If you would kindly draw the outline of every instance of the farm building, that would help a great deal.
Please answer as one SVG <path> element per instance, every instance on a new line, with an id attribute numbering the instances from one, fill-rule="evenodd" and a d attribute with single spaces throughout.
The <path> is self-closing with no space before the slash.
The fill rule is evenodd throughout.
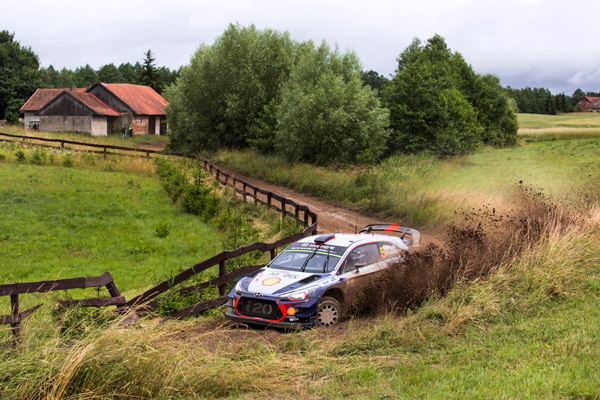
<path id="1" fill-rule="evenodd" d="M 577 103 L 575 107 L 579 107 L 582 111 L 587 111 L 591 110 L 595 112 L 599 112 L 600 110 L 600 97 L 593 97 L 587 96 L 585 97 L 584 97 Z"/>
<path id="2" fill-rule="evenodd" d="M 133 134 L 166 134 L 166 114 L 163 108 L 169 103 L 150 87 L 130 84 L 110 84 L 98 83 L 86 89 L 38 89 L 23 106 L 25 128 L 38 129 L 42 131 L 69 131 L 90 133 L 95 136 L 102 136 L 114 131 L 120 131 L 122 126 L 133 125 Z"/>

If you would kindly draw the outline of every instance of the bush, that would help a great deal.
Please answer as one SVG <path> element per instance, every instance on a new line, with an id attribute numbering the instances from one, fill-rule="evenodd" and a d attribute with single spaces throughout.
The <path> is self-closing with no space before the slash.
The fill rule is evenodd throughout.
<path id="1" fill-rule="evenodd" d="M 62 163 L 64 167 L 72 167 L 74 163 L 74 161 L 73 157 L 71 153 L 66 153 L 63 158 Z"/>
<path id="2" fill-rule="evenodd" d="M 47 154 L 42 150 L 38 147 L 34 151 L 31 157 L 30 161 L 32 164 L 39 165 L 45 164 L 47 160 Z"/>
<path id="3" fill-rule="evenodd" d="M 168 236 L 170 232 L 170 225 L 166 222 L 164 221 L 159 223 L 155 226 L 155 230 L 156 236 L 160 238 L 164 238 Z"/>
<path id="4" fill-rule="evenodd" d="M 186 186 L 181 197 L 181 205 L 186 212 L 196 215 L 201 216 L 203 220 L 207 221 L 213 218 L 219 211 L 220 198 L 212 194 L 212 189 L 199 182 Z"/>
<path id="5" fill-rule="evenodd" d="M 25 162 L 26 156 L 25 157 L 25 153 L 22 149 L 18 149 L 15 151 L 15 155 L 18 163 L 19 161 L 20 163 Z"/>

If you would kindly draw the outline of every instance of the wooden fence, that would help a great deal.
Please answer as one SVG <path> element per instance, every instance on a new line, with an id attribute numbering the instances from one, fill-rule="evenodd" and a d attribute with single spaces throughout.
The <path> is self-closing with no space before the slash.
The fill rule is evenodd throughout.
<path id="1" fill-rule="evenodd" d="M 106 286 L 112 297 L 77 300 L 67 300 L 59 302 L 63 306 L 74 304 L 92 307 L 116 305 L 119 311 L 135 310 L 141 313 L 147 313 L 155 310 L 160 306 L 155 297 L 165 293 L 181 283 L 214 266 L 219 265 L 218 277 L 208 281 L 179 289 L 178 294 L 183 297 L 196 291 L 216 286 L 219 292 L 219 297 L 202 301 L 172 313 L 169 317 L 177 319 L 202 312 L 208 309 L 220 306 L 226 302 L 225 289 L 227 284 L 264 266 L 260 265 L 244 266 L 226 274 L 226 261 L 254 251 L 269 252 L 272 260 L 275 256 L 278 248 L 292 243 L 304 237 L 317 233 L 317 214 L 311 211 L 308 206 L 298 204 L 292 200 L 255 186 L 223 171 L 208 161 L 202 159 L 203 168 L 215 176 L 219 183 L 233 187 L 234 191 L 242 196 L 245 202 L 250 198 L 256 204 L 262 204 L 281 212 L 282 220 L 287 213 L 304 223 L 305 228 L 302 232 L 279 240 L 273 243 L 256 242 L 231 250 L 225 251 L 199 263 L 137 296 L 128 301 L 122 297 L 108 272 L 99 277 L 8 284 L 0 285 L 0 296 L 11 295 L 11 316 L 0 316 L 0 324 L 11 324 L 16 344 L 20 333 L 20 321 L 33 313 L 40 305 L 19 313 L 18 294 L 80 288 Z M 14 139 L 31 140 L 31 144 L 38 145 L 35 141 L 59 143 L 60 147 L 51 145 L 46 147 L 65 149 L 65 144 L 89 147 L 93 149 L 101 148 L 103 151 L 93 151 L 97 153 L 123 155 L 122 153 L 108 153 L 107 149 L 144 153 L 149 157 L 151 153 L 162 153 L 157 151 L 107 145 L 99 145 L 60 139 L 53 139 L 0 133 L 0 135 Z M 90 151 L 79 149 L 68 148 L 75 151 Z"/>
<path id="2" fill-rule="evenodd" d="M 226 274 L 226 261 L 254 251 L 269 252 L 272 260 L 275 256 L 277 249 L 310 235 L 316 233 L 317 227 L 316 223 L 306 228 L 302 232 L 279 240 L 273 243 L 258 242 L 246 245 L 233 250 L 225 251 L 199 263 L 171 278 L 163 282 L 126 302 L 126 306 L 135 307 L 142 313 L 154 311 L 158 308 L 159 304 L 154 298 L 168 291 L 177 285 L 214 266 L 219 265 L 218 277 L 208 281 L 179 289 L 178 294 L 183 297 L 195 291 L 202 290 L 212 286 L 218 288 L 220 297 L 200 302 L 172 313 L 169 317 L 177 319 L 204 311 L 210 308 L 218 307 L 226 302 L 225 291 L 226 284 L 230 283 L 243 276 L 262 268 L 265 265 L 253 265 L 241 267 Z"/>
<path id="3" fill-rule="evenodd" d="M 55 139 L 32 136 L 8 134 L 0 132 L 0 141 L 12 142 L 16 141 L 14 139 L 19 139 L 23 142 L 27 141 L 31 144 L 54 149 L 91 152 L 104 155 L 104 157 L 109 154 L 124 155 L 124 153 L 109 152 L 109 150 L 119 150 L 119 151 L 132 153 L 138 155 L 144 155 L 149 158 L 151 154 L 162 154 L 162 152 L 154 150 L 112 145 L 95 144 L 75 141 L 64 139 Z M 41 144 L 37 142 L 49 143 L 53 143 L 57 146 Z M 77 146 L 84 148 L 77 148 L 67 147 L 64 145 Z M 2 139 L 2 137 L 12 138 L 13 140 L 7 139 Z"/>
<path id="4" fill-rule="evenodd" d="M 216 176 L 217 181 L 224 185 L 229 185 L 238 193 L 242 195 L 244 202 L 248 201 L 248 197 L 256 204 L 263 204 L 270 208 L 274 208 L 282 213 L 282 218 L 287 214 L 292 214 L 297 219 L 303 222 L 305 227 L 317 223 L 317 214 L 311 211 L 307 205 L 300 205 L 290 199 L 278 195 L 274 193 L 257 187 L 223 171 L 213 164 L 206 160 L 202 160 L 203 165 L 205 170 Z M 300 212 L 302 212 L 303 217 L 300 219 Z M 262 199 L 259 195 L 263 195 Z"/>
<path id="5" fill-rule="evenodd" d="M 39 308 L 41 304 L 35 306 L 22 312 L 19 311 L 19 295 L 34 293 L 40 293 L 61 290 L 93 288 L 94 287 L 106 287 L 111 297 L 94 298 L 90 298 L 78 300 L 66 300 L 59 302 L 60 305 L 65 306 L 76 304 L 87 307 L 101 307 L 110 305 L 123 306 L 126 302 L 125 298 L 121 295 L 116 285 L 112 276 L 108 271 L 98 277 L 85 277 L 57 280 L 4 284 L 0 284 L 0 297 L 5 296 L 10 296 L 11 306 L 11 315 L 0 316 L 0 325 L 10 324 L 13 333 L 14 343 L 16 346 L 19 341 L 21 333 L 21 321 L 26 318 Z"/>

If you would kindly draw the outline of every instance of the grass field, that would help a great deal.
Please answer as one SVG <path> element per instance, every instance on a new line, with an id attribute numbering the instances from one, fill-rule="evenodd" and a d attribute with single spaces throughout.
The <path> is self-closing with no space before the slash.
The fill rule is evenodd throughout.
<path id="1" fill-rule="evenodd" d="M 184 213 L 172 203 L 156 178 L 96 170 L 0 162 L 0 222 L 0 282 L 7 282 L 55 279 L 98 275 L 110 270 L 121 290 L 126 292 L 147 287 L 222 250 L 215 230 L 199 220 Z M 159 226 L 167 226 L 169 234 L 162 238 L 156 234 Z"/>
<path id="2" fill-rule="evenodd" d="M 339 202 L 439 230 L 467 208 L 486 206 L 507 210 L 519 204 L 514 196 L 514 186 L 532 186 L 553 197 L 550 203 L 561 204 L 540 215 L 516 213 L 515 220 L 540 229 L 540 236 L 528 242 L 516 257 L 501 258 L 490 275 L 460 279 L 442 296 L 435 291 L 419 308 L 353 319 L 339 327 L 286 333 L 228 328 L 218 310 L 206 316 L 182 321 L 145 320 L 133 329 L 108 328 L 114 317 L 108 310 L 90 316 L 77 310 L 59 315 L 46 307 L 32 315 L 24 324 L 24 340 L 19 353 L 0 346 L 0 397 L 9 399 L 212 398 L 360 398 L 495 399 L 499 398 L 600 399 L 600 192 L 600 137 L 574 134 L 555 139 L 528 141 L 509 149 L 486 148 L 466 157 L 442 160 L 422 155 L 394 157 L 371 169 L 314 168 L 306 165 L 292 165 L 277 157 L 259 157 L 255 153 L 222 152 L 215 156 L 220 163 Z M 64 277 L 96 264 L 110 265 L 110 270 L 130 292 L 152 281 L 151 275 L 135 278 L 129 269 L 118 270 L 118 264 L 150 265 L 166 274 L 181 258 L 162 247 L 165 240 L 186 241 L 186 235 L 211 235 L 210 228 L 190 223 L 163 193 L 159 182 L 142 169 L 110 171 L 98 162 L 91 166 L 84 158 L 75 160 L 74 167 L 64 168 L 59 154 L 50 165 L 31 165 L 32 150 L 26 149 L 26 161 L 18 164 L 14 148 L 0 152 L 0 215 L 9 216 L 0 221 L 0 263 L 13 266 L 17 259 L 30 275 L 49 264 L 55 271 L 43 271 L 49 277 Z M 166 239 L 156 237 L 154 227 L 166 220 L 172 230 Z M 184 242 L 177 251 L 187 256 L 200 249 Z M 499 232 L 489 230 L 482 240 L 497 241 Z M 10 336 L 7 329 L 0 327 L 5 343 Z M 77 226 L 90 236 L 73 235 Z M 459 259 L 465 267 L 477 260 Z M 552 125 L 547 115 L 537 122 Z M 504 233 L 518 238 L 519 231 Z"/>
<path id="3" fill-rule="evenodd" d="M 241 152 L 223 151 L 215 155 L 215 161 L 227 167 L 339 203 L 356 207 L 368 214 L 432 229 L 440 223 L 451 219 L 457 211 L 490 204 L 497 208 L 510 208 L 511 200 L 515 187 L 521 184 L 542 190 L 549 196 L 576 200 L 586 188 L 600 180 L 600 136 L 585 139 L 573 138 L 569 140 L 530 142 L 511 148 L 501 149 L 485 148 L 470 155 L 442 160 L 429 156 L 394 156 L 371 168 L 358 169 L 336 168 L 322 168 L 298 164 L 293 166 L 278 156 L 263 157 L 251 151 Z"/>

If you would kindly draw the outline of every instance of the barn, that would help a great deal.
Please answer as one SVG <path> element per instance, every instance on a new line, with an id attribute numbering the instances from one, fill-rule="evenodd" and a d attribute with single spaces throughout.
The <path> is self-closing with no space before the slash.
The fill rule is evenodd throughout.
<path id="1" fill-rule="evenodd" d="M 585 96 L 577 103 L 575 107 L 579 108 L 583 111 L 587 111 L 591 110 L 595 112 L 599 112 L 600 110 L 600 97 L 597 97 Z"/>
<path id="2" fill-rule="evenodd" d="M 61 131 L 84 132 L 96 136 L 106 135 L 115 131 L 121 131 L 121 127 L 132 125 L 134 134 L 167 134 L 167 129 L 165 107 L 169 103 L 150 87 L 131 84 L 112 84 L 98 83 L 86 89 L 79 88 L 67 89 L 38 89 L 24 105 L 21 109 L 24 113 L 24 124 L 26 129 L 37 129 L 43 131 Z"/>

